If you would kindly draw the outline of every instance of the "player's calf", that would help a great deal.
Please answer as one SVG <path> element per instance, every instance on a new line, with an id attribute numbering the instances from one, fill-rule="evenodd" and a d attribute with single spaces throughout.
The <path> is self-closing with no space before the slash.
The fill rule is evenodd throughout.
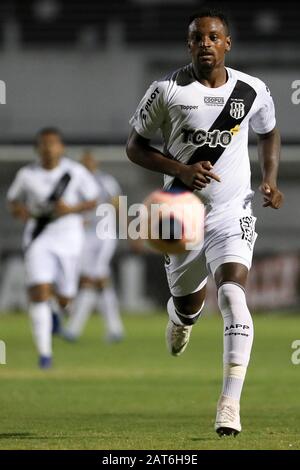
<path id="1" fill-rule="evenodd" d="M 51 367 L 52 361 L 52 337 L 51 339 L 52 322 L 51 309 L 49 301 L 52 291 L 52 286 L 49 284 L 40 284 L 29 287 L 29 294 L 30 299 L 29 308 L 29 315 L 31 322 L 32 331 L 34 340 L 39 356 L 38 364 L 40 368 L 47 368 Z"/>
<path id="2" fill-rule="evenodd" d="M 218 304 L 224 320 L 224 364 L 223 387 L 217 408 L 217 414 L 215 428 L 219 435 L 236 435 L 241 429 L 239 414 L 239 403 L 247 368 L 249 362 L 253 339 L 253 324 L 251 316 L 247 306 L 244 289 L 239 285 L 232 282 L 225 282 L 218 288 Z"/>

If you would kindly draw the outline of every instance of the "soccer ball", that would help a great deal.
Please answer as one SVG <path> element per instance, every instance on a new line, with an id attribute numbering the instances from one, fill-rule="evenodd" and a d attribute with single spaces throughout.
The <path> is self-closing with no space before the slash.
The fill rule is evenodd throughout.
<path id="1" fill-rule="evenodd" d="M 202 242 L 204 238 L 204 225 L 205 211 L 204 206 L 200 199 L 190 191 L 156 190 L 149 195 L 144 201 L 147 210 L 146 213 L 148 229 L 148 235 L 147 244 L 152 248 L 163 253 L 174 254 L 182 253 L 188 250 L 192 250 Z"/>

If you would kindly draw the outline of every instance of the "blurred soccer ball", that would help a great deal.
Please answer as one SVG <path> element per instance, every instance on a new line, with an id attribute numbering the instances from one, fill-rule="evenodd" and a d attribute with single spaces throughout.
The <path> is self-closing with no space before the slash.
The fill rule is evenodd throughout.
<path id="1" fill-rule="evenodd" d="M 188 250 L 192 250 L 202 242 L 204 238 L 204 224 L 205 212 L 204 205 L 196 195 L 189 191 L 173 191 L 155 190 L 143 201 L 147 209 L 148 237 L 147 243 L 150 247 L 163 253 L 176 254 L 182 253 Z"/>

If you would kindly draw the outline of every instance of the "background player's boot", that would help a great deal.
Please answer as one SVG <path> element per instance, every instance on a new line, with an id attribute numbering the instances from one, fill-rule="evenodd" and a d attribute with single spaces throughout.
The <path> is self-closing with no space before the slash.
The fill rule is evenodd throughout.
<path id="1" fill-rule="evenodd" d="M 50 356 L 40 356 L 39 359 L 38 364 L 41 369 L 48 369 L 52 367 L 52 357 Z"/>
<path id="2" fill-rule="evenodd" d="M 122 342 L 124 339 L 124 334 L 121 332 L 115 332 L 107 334 L 105 338 L 106 342 L 110 344 Z"/>
<path id="3" fill-rule="evenodd" d="M 178 356 L 182 354 L 186 348 L 189 341 L 190 336 L 193 325 L 177 325 L 171 320 L 169 320 L 167 325 L 166 332 L 166 341 L 167 347 L 170 353 L 175 356 Z"/>
<path id="4" fill-rule="evenodd" d="M 217 408 L 217 412 L 215 424 L 215 429 L 220 437 L 225 436 L 231 435 L 235 436 L 241 431 L 240 414 L 240 406 L 238 401 L 233 399 L 229 397 L 221 396 L 218 403 Z"/>
<path id="5" fill-rule="evenodd" d="M 61 331 L 61 321 L 59 313 L 52 311 L 52 335 L 59 335 Z"/>
<path id="6" fill-rule="evenodd" d="M 77 341 L 78 341 L 79 337 L 66 329 L 63 329 L 63 327 L 60 331 L 60 337 L 69 342 L 73 343 Z"/>

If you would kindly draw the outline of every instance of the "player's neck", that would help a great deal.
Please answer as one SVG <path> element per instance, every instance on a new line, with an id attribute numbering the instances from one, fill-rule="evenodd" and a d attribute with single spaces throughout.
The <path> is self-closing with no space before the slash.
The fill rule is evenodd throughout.
<path id="1" fill-rule="evenodd" d="M 58 167 L 60 163 L 60 159 L 53 161 L 42 161 L 41 164 L 42 168 L 48 171 L 50 171 Z"/>
<path id="2" fill-rule="evenodd" d="M 223 63 L 222 66 L 215 68 L 211 70 L 201 70 L 194 68 L 196 67 L 193 68 L 194 74 L 197 80 L 203 85 L 209 88 L 215 88 L 219 87 L 223 85 L 227 82 L 228 78 L 228 74 L 224 65 Z"/>

